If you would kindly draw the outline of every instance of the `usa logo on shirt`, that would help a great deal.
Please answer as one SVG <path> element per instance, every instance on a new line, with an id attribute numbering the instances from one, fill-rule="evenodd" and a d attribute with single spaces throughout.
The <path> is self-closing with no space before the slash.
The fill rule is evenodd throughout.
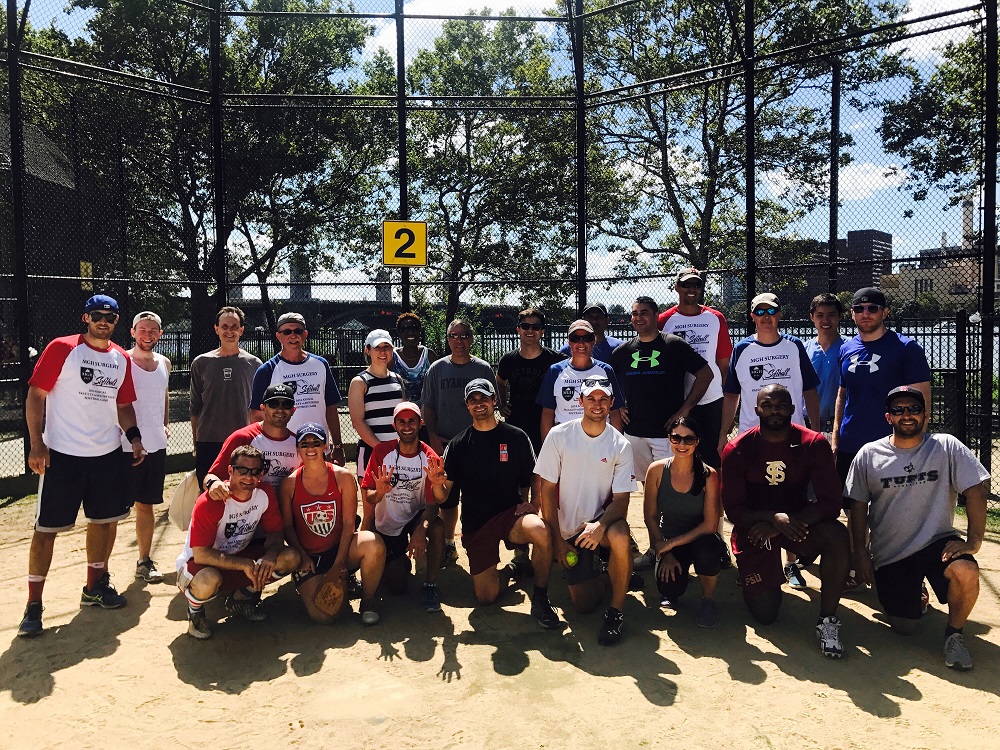
<path id="1" fill-rule="evenodd" d="M 337 503 L 333 501 L 323 500 L 301 506 L 300 511 L 303 519 L 310 530 L 319 537 L 327 537 L 335 529 L 337 518 Z"/>
<path id="2" fill-rule="evenodd" d="M 509 457 L 508 448 L 507 444 L 499 444 L 499 462 L 508 462 Z"/>

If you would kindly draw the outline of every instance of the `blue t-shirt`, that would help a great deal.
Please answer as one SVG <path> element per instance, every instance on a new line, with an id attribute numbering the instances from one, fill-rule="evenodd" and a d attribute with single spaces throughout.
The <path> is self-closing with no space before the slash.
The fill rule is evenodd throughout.
<path id="1" fill-rule="evenodd" d="M 892 430 L 886 419 L 885 396 L 894 387 L 931 381 L 931 375 L 924 351 L 919 343 L 888 329 L 878 340 L 865 342 L 858 336 L 853 337 L 842 346 L 840 354 L 840 385 L 846 389 L 846 399 L 843 418 L 839 435 L 838 450 L 847 453 L 857 453 L 863 445 L 889 435 Z"/>
<path id="2" fill-rule="evenodd" d="M 614 350 L 623 343 L 623 341 L 609 336 L 603 341 L 595 343 L 592 353 L 593 359 L 606 363 L 610 361 L 611 355 Z M 566 357 L 572 357 L 571 346 L 567 343 L 558 351 Z"/>
<path id="3" fill-rule="evenodd" d="M 832 431 L 837 396 L 840 384 L 840 372 L 839 357 L 842 346 L 845 342 L 844 336 L 839 336 L 824 352 L 817 339 L 812 339 L 805 344 L 805 348 L 820 381 L 820 385 L 817 389 L 820 401 L 820 411 L 821 425 L 813 427 L 819 431 L 827 433 Z"/>

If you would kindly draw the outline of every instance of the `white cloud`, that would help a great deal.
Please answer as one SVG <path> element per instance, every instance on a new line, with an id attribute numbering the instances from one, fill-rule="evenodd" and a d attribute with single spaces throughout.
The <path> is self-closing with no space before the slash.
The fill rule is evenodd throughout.
<path id="1" fill-rule="evenodd" d="M 843 202 L 869 199 L 874 193 L 885 189 L 898 187 L 908 179 L 906 172 L 898 164 L 881 165 L 870 162 L 854 162 L 842 168 L 839 173 L 839 199 Z M 795 199 L 799 186 L 782 171 L 761 173 L 760 182 L 773 197 Z"/>
<path id="2" fill-rule="evenodd" d="M 907 30 L 911 33 L 923 30 L 932 31 L 937 28 L 962 20 L 972 20 L 976 18 L 974 11 L 968 11 L 962 14 L 921 22 L 911 23 L 921 17 L 969 6 L 968 0 L 910 0 L 908 10 L 903 16 L 903 20 L 911 22 Z M 967 38 L 973 30 L 973 26 L 964 26 L 942 32 L 933 33 L 928 36 L 912 38 L 893 45 L 893 51 L 907 50 L 907 56 L 915 60 L 933 63 L 940 59 L 940 52 L 948 42 L 960 42 Z"/>

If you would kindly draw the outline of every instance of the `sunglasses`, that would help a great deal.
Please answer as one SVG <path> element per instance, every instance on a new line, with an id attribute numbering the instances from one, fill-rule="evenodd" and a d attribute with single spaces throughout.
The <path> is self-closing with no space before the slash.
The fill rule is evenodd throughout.
<path id="1" fill-rule="evenodd" d="M 575 334 L 570 334 L 568 337 L 569 342 L 573 343 L 577 343 L 584 342 L 591 343 L 596 340 L 596 335 L 592 333 L 582 334 L 583 335 Z"/>
<path id="2" fill-rule="evenodd" d="M 608 378 L 592 377 L 591 378 L 587 378 L 581 383 L 581 387 L 592 387 L 597 386 L 606 387 L 610 387 L 611 384 Z"/>
<path id="3" fill-rule="evenodd" d="M 447 334 L 447 338 L 451 340 L 464 340 L 472 338 L 472 333 L 468 332 L 454 332 Z"/>
<path id="4" fill-rule="evenodd" d="M 924 407 L 918 404 L 913 404 L 911 405 L 901 406 L 893 405 L 888 408 L 889 413 L 894 416 L 900 416 L 906 413 L 913 415 L 918 415 L 924 413 Z"/>
<path id="5" fill-rule="evenodd" d="M 89 314 L 92 322 L 96 323 L 104 321 L 115 323 L 119 317 L 118 313 L 94 311 Z"/>
<path id="6" fill-rule="evenodd" d="M 272 399 L 263 403 L 273 409 L 279 409 L 288 410 L 294 408 L 295 405 L 293 400 L 283 399 Z"/>
<path id="7" fill-rule="evenodd" d="M 857 314 L 867 313 L 870 314 L 875 314 L 884 308 L 882 305 L 872 304 L 860 304 L 852 306 L 852 311 Z"/>
<path id="8" fill-rule="evenodd" d="M 780 308 L 772 307 L 766 308 L 760 308 L 753 310 L 752 314 L 757 317 L 770 316 L 774 316 L 778 314 Z"/>
<path id="9" fill-rule="evenodd" d="M 245 476 L 260 477 L 265 471 L 265 467 L 261 466 L 256 468 L 240 465 L 231 465 L 232 472 L 241 476 Z"/>
<path id="10" fill-rule="evenodd" d="M 689 280 L 687 281 L 679 282 L 678 285 L 680 288 L 691 289 L 699 289 L 704 287 L 704 283 L 700 281 L 696 280 Z"/>
<path id="11" fill-rule="evenodd" d="M 301 328 L 294 328 L 292 329 L 287 329 L 279 330 L 277 334 L 286 336 L 291 335 L 298 335 L 300 336 L 305 333 L 305 329 Z"/>
<path id="12" fill-rule="evenodd" d="M 544 324 L 538 323 L 522 323 L 517 324 L 519 329 L 527 331 L 540 331 L 544 329 Z"/>
<path id="13" fill-rule="evenodd" d="M 325 447 L 325 443 L 317 440 L 312 441 L 305 441 L 298 443 L 297 447 L 301 449 L 311 449 Z"/>
<path id="14" fill-rule="evenodd" d="M 699 442 L 699 437 L 692 435 L 681 435 L 677 433 L 671 433 L 668 438 L 672 444 L 683 444 L 687 446 L 693 446 Z"/>

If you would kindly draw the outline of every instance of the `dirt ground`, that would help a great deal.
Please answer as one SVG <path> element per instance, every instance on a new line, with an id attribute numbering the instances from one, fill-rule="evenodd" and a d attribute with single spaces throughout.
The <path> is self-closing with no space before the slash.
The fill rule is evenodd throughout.
<path id="1" fill-rule="evenodd" d="M 336 746 L 350 748 L 663 748 L 907 748 L 988 747 L 995 741 L 1000 683 L 1000 540 L 991 534 L 980 555 L 983 590 L 966 633 L 976 664 L 972 673 L 957 673 L 945 668 L 941 649 L 945 616 L 936 601 L 914 637 L 895 637 L 882 622 L 872 590 L 848 594 L 841 609 L 846 658 L 836 663 L 820 656 L 814 631 L 819 596 L 815 568 L 806 572 L 811 590 L 787 593 L 779 622 L 768 627 L 753 626 L 743 606 L 733 571 L 723 571 L 718 590 L 722 619 L 714 630 L 699 629 L 694 622 L 698 588 L 695 581 L 676 614 L 661 612 L 650 573 L 644 591 L 628 595 L 624 641 L 612 649 L 596 645 L 600 616 L 572 614 L 564 582 L 556 574 L 549 595 L 568 623 L 564 632 L 542 631 L 528 614 L 530 585 L 508 591 L 497 606 L 476 607 L 466 569 L 450 568 L 441 575 L 443 612 L 428 614 L 419 607 L 418 587 L 385 603 L 382 623 L 366 629 L 357 613 L 330 628 L 310 624 L 290 582 L 267 590 L 268 622 L 226 621 L 219 600 L 209 605 L 209 615 L 220 620 L 212 639 L 203 643 L 186 636 L 186 606 L 174 585 L 174 561 L 184 537 L 159 511 L 153 555 L 168 577 L 164 584 L 149 585 L 133 580 L 135 549 L 133 523 L 122 523 L 111 572 L 130 604 L 112 612 L 78 606 L 85 562 L 83 525 L 59 538 L 45 591 L 44 636 L 33 641 L 14 637 L 25 601 L 25 573 L 34 507 L 27 499 L 1 509 L 0 549 L 8 563 L 0 588 L 3 615 L 0 624 L 0 739 L 8 748 L 251 748 Z M 646 543 L 638 496 L 633 497 L 630 519 L 641 543 Z"/>

